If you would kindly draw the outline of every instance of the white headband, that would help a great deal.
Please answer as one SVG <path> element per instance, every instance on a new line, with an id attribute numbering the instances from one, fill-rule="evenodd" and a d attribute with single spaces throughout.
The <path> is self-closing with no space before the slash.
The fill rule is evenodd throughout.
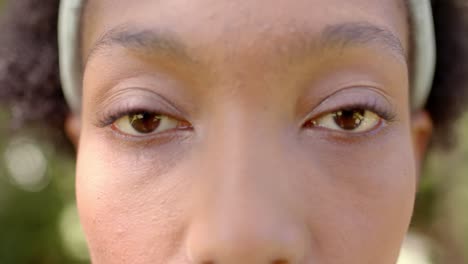
<path id="1" fill-rule="evenodd" d="M 413 62 L 411 90 L 411 105 L 413 109 L 418 109 L 423 108 L 431 89 L 434 75 L 436 60 L 436 53 L 434 27 L 431 4 L 431 0 L 409 0 L 409 7 L 412 26 L 413 42 Z M 58 27 L 59 56 L 60 74 L 63 92 L 68 103 L 73 112 L 80 112 L 81 98 L 82 76 L 80 60 L 79 46 L 80 19 L 83 0 L 61 0 L 60 5 Z"/>
<path id="2" fill-rule="evenodd" d="M 413 54 L 412 58 L 413 62 L 411 90 L 411 105 L 413 109 L 419 109 L 424 107 L 432 87 L 436 64 L 436 42 L 434 28 L 434 23 L 431 4 L 431 0 L 410 0 L 409 3 L 410 15 L 412 26 Z"/>
<path id="3" fill-rule="evenodd" d="M 80 52 L 80 37 L 79 39 L 81 11 L 83 0 L 61 0 L 60 4 L 58 22 L 58 39 L 59 61 L 61 84 L 66 101 L 73 112 L 79 113 L 81 108 L 81 96 L 82 78 Z"/>

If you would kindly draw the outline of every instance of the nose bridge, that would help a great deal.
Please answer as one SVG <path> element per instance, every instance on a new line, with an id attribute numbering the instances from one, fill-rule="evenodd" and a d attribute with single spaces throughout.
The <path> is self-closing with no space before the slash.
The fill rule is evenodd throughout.
<path id="1" fill-rule="evenodd" d="M 277 197 L 285 194 L 282 188 L 287 180 L 286 173 L 287 164 L 284 158 L 287 152 L 281 133 L 274 119 L 264 116 L 260 113 L 254 116 L 232 111 L 222 116 L 222 123 L 215 124 L 207 136 L 206 147 L 202 153 L 201 162 L 205 162 L 203 171 L 204 177 L 208 178 L 212 191 L 205 194 L 222 195 L 226 203 L 231 199 L 235 199 L 235 205 L 247 203 L 251 206 L 265 202 L 270 203 L 273 199 L 282 200 Z"/>
<path id="2" fill-rule="evenodd" d="M 284 164 L 279 163 L 284 154 L 279 133 L 273 131 L 273 123 L 260 123 L 259 119 L 233 117 L 224 119 L 226 123 L 218 132 L 212 132 L 211 137 L 215 137 L 206 147 L 201 160 L 208 161 L 203 164 L 203 186 L 197 186 L 199 200 L 194 211 L 187 238 L 188 253 L 194 263 L 227 263 L 262 263 L 282 264 L 299 263 L 304 254 L 307 242 L 304 237 L 306 233 L 300 219 L 294 213 L 287 199 L 288 193 L 284 187 L 287 182 L 287 175 Z"/>

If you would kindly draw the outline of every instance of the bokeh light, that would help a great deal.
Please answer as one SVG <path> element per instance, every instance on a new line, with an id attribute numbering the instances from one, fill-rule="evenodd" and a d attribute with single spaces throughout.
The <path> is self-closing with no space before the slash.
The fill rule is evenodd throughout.
<path id="1" fill-rule="evenodd" d="M 423 236 L 419 234 L 413 233 L 410 232 L 407 236 L 405 240 L 404 244 L 400 253 L 400 258 L 397 264 L 431 264 L 433 263 L 430 258 L 430 253 L 429 240 Z"/>
<path id="2" fill-rule="evenodd" d="M 47 167 L 47 161 L 45 156 L 40 147 L 31 140 L 24 138 L 18 138 L 12 140 L 7 147 L 5 153 L 4 151 L 5 166 L 8 172 L 11 182 L 21 189 L 28 191 L 40 191 L 46 187 L 50 180 L 46 173 Z"/>

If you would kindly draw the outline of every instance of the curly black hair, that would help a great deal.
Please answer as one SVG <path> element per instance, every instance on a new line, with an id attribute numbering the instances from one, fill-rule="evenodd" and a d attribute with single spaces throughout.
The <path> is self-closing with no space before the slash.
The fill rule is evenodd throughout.
<path id="1" fill-rule="evenodd" d="M 58 142 L 64 143 L 65 136 L 63 132 L 64 121 L 69 112 L 68 108 L 61 90 L 59 75 L 57 33 L 57 24 L 59 0 L 22 0 L 20 1 L 10 1 L 6 3 L 0 27 L 0 106 L 5 107 L 11 116 L 10 121 L 13 132 L 29 124 L 43 127 L 49 133 L 53 134 L 54 141 L 59 137 Z"/>
<path id="2" fill-rule="evenodd" d="M 69 111 L 62 93 L 59 78 L 57 42 L 57 21 L 59 0 L 16 0 L 10 2 L 6 7 L 7 11 L 3 17 L 0 29 L 0 85 L 0 104 L 6 106 L 11 114 L 12 126 L 18 128 L 26 124 L 39 124 L 53 129 L 49 131 L 63 131 L 64 121 Z M 433 120 L 435 129 L 434 140 L 438 145 L 447 146 L 454 142 L 453 129 L 455 122 L 461 115 L 468 105 L 468 0 L 432 0 L 433 4 L 438 58 L 433 86 L 426 108 Z"/>

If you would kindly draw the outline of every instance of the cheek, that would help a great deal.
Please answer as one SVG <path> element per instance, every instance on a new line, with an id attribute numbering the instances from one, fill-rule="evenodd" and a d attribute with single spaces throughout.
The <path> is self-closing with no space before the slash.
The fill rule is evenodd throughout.
<path id="1" fill-rule="evenodd" d="M 308 212 L 308 220 L 311 231 L 315 237 L 316 247 L 324 256 L 335 256 L 336 263 L 350 263 L 349 259 L 360 259 L 362 263 L 394 263 L 399 253 L 400 246 L 408 228 L 412 213 L 416 190 L 416 171 L 409 136 L 405 137 L 394 135 L 380 142 L 366 143 L 348 150 L 342 146 L 322 145 L 320 154 L 308 153 L 314 161 L 307 169 L 307 177 L 296 186 L 307 186 L 308 190 L 296 191 L 306 194 L 303 210 Z M 321 177 L 313 176 L 314 171 Z M 311 162 L 302 161 L 303 165 Z"/>
<path id="2" fill-rule="evenodd" d="M 273 221 L 254 213 L 264 212 L 268 207 L 275 219 L 288 217 L 275 228 L 281 230 L 283 222 L 305 223 L 307 232 L 302 234 L 312 245 L 309 249 L 310 259 L 318 259 L 328 263 L 394 263 L 410 221 L 415 193 L 416 172 L 409 135 L 400 131 L 383 135 L 359 144 L 334 143 L 323 139 L 306 140 L 310 143 L 296 142 L 271 148 L 238 147 L 238 151 L 245 150 L 244 155 L 218 155 L 226 149 L 235 150 L 234 143 L 224 140 L 224 144 L 212 144 L 204 155 L 192 155 L 189 160 L 169 149 L 149 150 L 145 148 L 131 149 L 102 139 L 95 133 L 88 133 L 84 129 L 79 150 L 77 176 L 77 196 L 80 215 L 94 263 L 153 263 L 155 259 L 160 263 L 187 263 L 185 241 L 195 214 L 209 216 L 230 208 L 239 209 L 240 213 L 252 213 L 243 217 L 256 219 L 264 227 Z M 243 182 L 239 186 L 258 186 L 253 190 L 225 185 L 225 191 L 207 191 L 202 188 L 217 183 L 228 184 L 227 177 L 235 177 Z M 236 164 L 254 166 L 261 174 L 252 174 L 253 179 L 236 173 Z M 240 209 L 229 201 L 241 201 L 248 198 L 256 203 L 245 203 L 251 210 Z M 252 157 L 260 157 L 259 162 L 246 163 L 245 155 L 255 153 Z M 259 145 L 278 141 L 258 138 Z M 174 144 L 181 153 L 189 152 L 180 144 Z M 194 205 L 202 201 L 204 206 L 211 201 L 216 201 L 212 207 Z M 235 221 L 217 223 L 232 228 Z M 201 196 L 193 193 L 195 187 L 205 192 Z M 206 231 L 202 239 L 208 239 L 211 233 Z M 216 174 L 214 163 L 221 167 Z M 237 170 L 241 173 L 247 170 Z"/>
<path id="3" fill-rule="evenodd" d="M 138 152 L 118 151 L 100 139 L 83 133 L 78 155 L 77 174 L 77 199 L 80 217 L 88 242 L 94 263 L 148 263 L 152 260 L 167 260 L 160 263 L 168 263 L 173 256 L 184 256 L 179 252 L 185 225 L 186 201 L 191 200 L 185 197 L 187 184 L 180 181 L 182 175 L 174 170 L 167 170 L 167 164 L 171 163 L 170 155 L 158 158 L 148 153 L 147 157 L 143 151 Z"/>

